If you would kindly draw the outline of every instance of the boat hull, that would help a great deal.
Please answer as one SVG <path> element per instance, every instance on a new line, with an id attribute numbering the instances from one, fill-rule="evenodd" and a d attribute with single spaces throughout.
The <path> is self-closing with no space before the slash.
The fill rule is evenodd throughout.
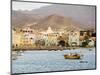
<path id="1" fill-rule="evenodd" d="M 67 59 L 80 59 L 80 55 L 77 55 L 73 56 L 75 55 L 70 56 L 68 55 L 64 55 L 64 58 Z"/>

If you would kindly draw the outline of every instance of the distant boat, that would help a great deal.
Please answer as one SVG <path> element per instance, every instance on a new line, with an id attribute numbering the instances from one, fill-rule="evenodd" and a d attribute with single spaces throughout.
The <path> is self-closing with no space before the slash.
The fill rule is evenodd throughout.
<path id="1" fill-rule="evenodd" d="M 12 56 L 12 60 L 16 60 L 17 58 L 17 56 Z"/>
<path id="2" fill-rule="evenodd" d="M 23 51 L 17 51 L 17 55 L 20 56 L 24 55 Z"/>
<path id="3" fill-rule="evenodd" d="M 17 53 L 18 52 L 14 51 L 12 53 L 12 60 L 16 60 L 17 58 Z"/>
<path id="4" fill-rule="evenodd" d="M 67 54 L 63 56 L 65 57 L 63 58 L 68 59 L 80 59 L 80 55 L 78 54 Z"/>

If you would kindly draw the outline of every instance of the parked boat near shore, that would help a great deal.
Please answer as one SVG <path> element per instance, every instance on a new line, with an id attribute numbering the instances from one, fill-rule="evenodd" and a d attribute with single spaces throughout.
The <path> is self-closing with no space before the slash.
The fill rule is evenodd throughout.
<path id="1" fill-rule="evenodd" d="M 16 60 L 17 58 L 17 51 L 13 51 L 12 54 L 12 60 Z"/>

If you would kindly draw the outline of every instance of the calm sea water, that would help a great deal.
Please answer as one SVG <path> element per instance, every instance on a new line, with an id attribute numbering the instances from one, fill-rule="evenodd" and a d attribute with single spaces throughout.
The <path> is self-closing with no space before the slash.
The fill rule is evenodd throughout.
<path id="1" fill-rule="evenodd" d="M 18 59 L 16 60 L 12 60 L 12 73 L 25 73 L 34 72 L 38 72 L 53 71 L 59 71 L 68 70 L 72 70 L 87 69 L 95 69 L 95 48 L 91 48 L 91 51 L 90 48 L 86 49 L 85 48 L 83 49 L 70 50 L 56 51 L 44 51 L 46 50 L 42 51 L 25 51 L 23 55 L 22 56 L 18 56 Z M 78 53 L 84 56 L 81 57 L 81 59 L 77 59 L 75 60 L 76 59 L 71 60 L 73 59 L 64 59 L 64 56 L 62 55 L 67 54 L 71 52 L 72 53 Z"/>

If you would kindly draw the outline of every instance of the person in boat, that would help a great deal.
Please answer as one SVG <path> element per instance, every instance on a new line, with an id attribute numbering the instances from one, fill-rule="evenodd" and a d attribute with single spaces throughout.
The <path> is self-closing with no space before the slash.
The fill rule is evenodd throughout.
<path id="1" fill-rule="evenodd" d="M 78 56 L 78 54 L 76 53 L 70 53 L 67 55 L 72 56 Z"/>

